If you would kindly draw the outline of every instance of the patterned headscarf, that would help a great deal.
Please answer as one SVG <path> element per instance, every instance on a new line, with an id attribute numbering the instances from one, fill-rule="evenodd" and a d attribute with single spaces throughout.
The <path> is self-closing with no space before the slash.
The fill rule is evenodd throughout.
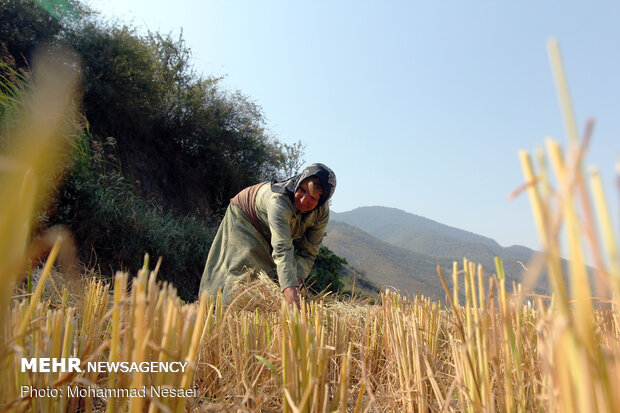
<path id="1" fill-rule="evenodd" d="M 272 181 L 271 186 L 271 190 L 276 193 L 285 194 L 294 202 L 294 194 L 302 181 L 310 177 L 315 176 L 320 180 L 323 190 L 323 192 L 319 200 L 318 206 L 325 204 L 332 196 L 335 190 L 336 184 L 336 177 L 333 171 L 322 163 L 316 163 L 308 166 L 299 174 L 288 179 L 280 181 Z"/>

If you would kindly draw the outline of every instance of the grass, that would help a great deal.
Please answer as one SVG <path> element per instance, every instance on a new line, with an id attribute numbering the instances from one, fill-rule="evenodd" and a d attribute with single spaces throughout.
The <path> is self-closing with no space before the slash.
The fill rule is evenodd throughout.
<path id="1" fill-rule="evenodd" d="M 335 300 L 330 297 L 304 298 L 300 311 L 282 304 L 281 292 L 265 277 L 239 285 L 233 302 L 224 309 L 220 297 L 201 296 L 196 302 L 184 303 L 170 284 L 156 280 L 160 264 L 150 271 L 148 258 L 136 278 L 119 272 L 111 285 L 97 279 L 84 279 L 79 293 L 51 269 L 63 243 L 62 234 L 55 242 L 34 290 L 24 291 L 16 276 L 23 270 L 38 193 L 46 189 L 39 175 L 57 165 L 44 148 L 60 144 L 64 132 L 41 134 L 37 120 L 61 119 L 71 112 L 37 112 L 50 106 L 35 105 L 23 134 L 23 148 L 2 159 L 2 198 L 16 201 L 0 204 L 0 270 L 3 286 L 0 298 L 0 381 L 0 408 L 11 411 L 274 411 L 297 412 L 334 411 L 397 411 L 614 412 L 620 402 L 620 314 L 619 306 L 620 278 L 616 244 L 598 173 L 593 171 L 587 180 L 581 165 L 589 137 L 588 127 L 583 140 L 571 143 L 566 154 L 555 140 L 547 140 L 547 154 L 551 168 L 539 162 L 537 173 L 527 152 L 520 156 L 537 226 L 545 248 L 545 259 L 532 265 L 532 283 L 538 267 L 546 266 L 553 286 L 552 297 L 530 296 L 523 285 L 508 285 L 500 259 L 493 274 L 472 262 L 454 263 L 452 274 L 438 273 L 446 290 L 447 304 L 419 296 L 405 297 L 384 291 L 376 304 Z M 82 361 L 187 361 L 189 368 L 183 373 L 20 373 L 20 357 L 78 357 Z M 197 390 L 197 397 L 22 397 L 20 390 L 23 385 L 66 390 L 68 386 L 138 389 L 142 386 L 159 385 Z M 585 263 L 585 246 L 598 264 L 594 278 L 605 296 L 594 299 Z M 42 81 L 36 85 L 64 97 L 73 94 L 69 75 L 48 90 Z M 560 234 L 563 227 L 571 261 L 566 271 L 560 263 Z M 448 276 L 464 288 L 464 297 L 446 286 Z M 555 44 L 550 46 L 556 73 L 561 66 Z M 34 89 L 31 99 L 57 102 L 45 94 Z M 574 122 L 569 104 L 563 102 L 566 123 Z M 561 96 L 568 96 L 561 75 L 557 85 Z M 46 291 L 46 279 L 54 280 L 56 288 Z"/>

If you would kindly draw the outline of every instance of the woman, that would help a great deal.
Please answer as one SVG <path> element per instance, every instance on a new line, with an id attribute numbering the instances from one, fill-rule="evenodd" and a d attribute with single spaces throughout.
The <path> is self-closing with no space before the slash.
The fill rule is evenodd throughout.
<path id="1" fill-rule="evenodd" d="M 329 208 L 327 202 L 333 194 L 336 186 L 336 175 L 325 165 L 318 163 L 309 166 L 298 175 L 284 181 L 264 182 L 244 189 L 232 199 L 210 249 L 201 281 L 200 292 L 206 291 L 216 296 L 218 289 L 222 288 L 224 304 L 229 302 L 234 279 L 250 270 L 263 270 L 278 281 L 287 303 L 299 305 L 298 285 L 310 273 L 329 218 Z"/>

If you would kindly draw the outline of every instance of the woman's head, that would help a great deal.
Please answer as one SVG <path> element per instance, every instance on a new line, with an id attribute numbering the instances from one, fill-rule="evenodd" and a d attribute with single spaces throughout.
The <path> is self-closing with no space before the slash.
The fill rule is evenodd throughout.
<path id="1" fill-rule="evenodd" d="M 308 166 L 298 175 L 283 181 L 273 181 L 270 189 L 274 192 L 288 195 L 300 211 L 306 212 L 323 205 L 329 200 L 335 191 L 336 183 L 336 178 L 334 172 L 326 166 L 320 163 L 316 163 Z M 311 189 L 314 193 L 314 197 L 318 197 L 318 202 L 310 209 L 304 209 L 312 206 L 312 204 L 306 205 L 297 205 L 296 197 L 301 196 L 302 192 L 308 192 Z M 296 193 L 301 189 L 299 195 Z M 313 180 L 307 181 L 310 177 Z M 309 203 L 311 198 L 307 198 Z M 301 206 L 304 210 L 298 207 Z"/>
<path id="2" fill-rule="evenodd" d="M 308 177 L 300 183 L 297 188 L 294 195 L 294 200 L 295 206 L 299 211 L 306 212 L 310 211 L 317 207 L 323 193 L 323 188 L 319 178 L 315 176 Z"/>

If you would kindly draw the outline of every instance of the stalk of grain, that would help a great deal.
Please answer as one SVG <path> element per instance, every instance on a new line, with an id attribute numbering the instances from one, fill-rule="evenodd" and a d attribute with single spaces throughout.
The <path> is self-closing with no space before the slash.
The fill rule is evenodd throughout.
<path id="1" fill-rule="evenodd" d="M 126 299 L 127 273 L 118 272 L 115 277 L 113 300 L 112 326 L 111 330 L 109 362 L 119 362 L 119 357 L 121 344 L 121 327 L 122 313 L 126 305 Z M 108 388 L 112 388 L 123 385 L 123 380 L 117 375 L 115 371 L 108 372 Z M 117 398 L 112 397 L 108 401 L 106 408 L 107 413 L 113 413 L 118 411 L 119 405 Z"/>
<path id="2" fill-rule="evenodd" d="M 208 315 L 207 310 L 208 301 L 206 293 L 203 293 L 199 300 L 196 319 L 195 320 L 193 331 L 192 331 L 190 344 L 185 356 L 184 360 L 188 363 L 187 368 L 183 376 L 180 387 L 184 389 L 189 389 L 194 381 L 194 376 L 196 369 L 195 365 L 198 351 L 205 329 L 205 319 Z M 178 413 L 184 411 L 185 404 L 185 400 L 182 399 L 177 402 L 176 411 Z"/>
<path id="3" fill-rule="evenodd" d="M 321 411 L 326 409 L 329 401 L 329 384 L 326 378 L 328 374 L 330 355 L 333 351 L 333 347 L 326 346 L 324 340 L 323 323 L 318 320 L 321 316 L 316 303 L 312 303 L 315 307 L 307 311 L 304 306 L 306 301 L 302 300 L 302 312 L 290 307 L 283 302 L 281 310 L 281 359 L 283 364 L 282 375 L 282 389 L 284 396 L 283 411 L 304 412 Z M 316 326 L 320 327 L 316 331 Z"/>
<path id="4" fill-rule="evenodd" d="M 555 403 L 566 411 L 613 411 L 614 399 L 610 375 L 607 370 L 614 363 L 609 363 L 609 357 L 596 339 L 591 291 L 584 263 L 584 256 L 581 245 L 584 234 L 590 234 L 595 232 L 586 185 L 581 172 L 581 160 L 589 139 L 590 126 L 586 131 L 583 146 L 579 147 L 574 118 L 556 41 L 551 40 L 548 44 L 567 134 L 571 145 L 570 161 L 566 163 L 558 143 L 547 139 L 547 148 L 560 190 L 559 195 L 561 202 L 557 212 L 553 210 L 553 206 L 550 202 L 543 204 L 536 200 L 536 190 L 529 190 L 536 216 L 545 216 L 543 241 L 548 255 L 549 269 L 555 294 L 553 306 L 559 310 L 553 326 L 556 350 L 552 352 L 553 358 L 552 382 L 556 388 Z M 568 275 L 571 285 L 571 294 L 575 304 L 574 309 L 570 308 L 564 286 L 558 251 L 559 247 L 558 232 L 562 222 L 566 226 L 570 258 Z M 531 181 L 533 173 L 526 154 L 521 154 L 526 180 Z M 596 255 L 600 250 L 595 237 L 589 237 L 588 241 Z M 586 219 L 579 218 L 575 200 L 580 195 L 581 209 Z"/>
<path id="5" fill-rule="evenodd" d="M 133 335 L 133 341 L 134 345 L 130 360 L 137 362 L 145 361 L 145 356 L 146 346 L 150 337 L 147 331 L 145 318 L 146 302 L 146 287 L 148 272 L 148 255 L 145 259 L 144 268 L 140 271 L 138 277 L 134 280 L 133 285 L 135 293 L 135 301 L 132 301 L 133 324 L 130 330 Z M 129 399 L 129 413 L 138 413 L 142 411 L 145 401 L 143 397 L 137 397 Z M 139 371 L 132 374 L 131 389 L 139 389 L 144 385 L 145 381 L 144 373 Z"/>

